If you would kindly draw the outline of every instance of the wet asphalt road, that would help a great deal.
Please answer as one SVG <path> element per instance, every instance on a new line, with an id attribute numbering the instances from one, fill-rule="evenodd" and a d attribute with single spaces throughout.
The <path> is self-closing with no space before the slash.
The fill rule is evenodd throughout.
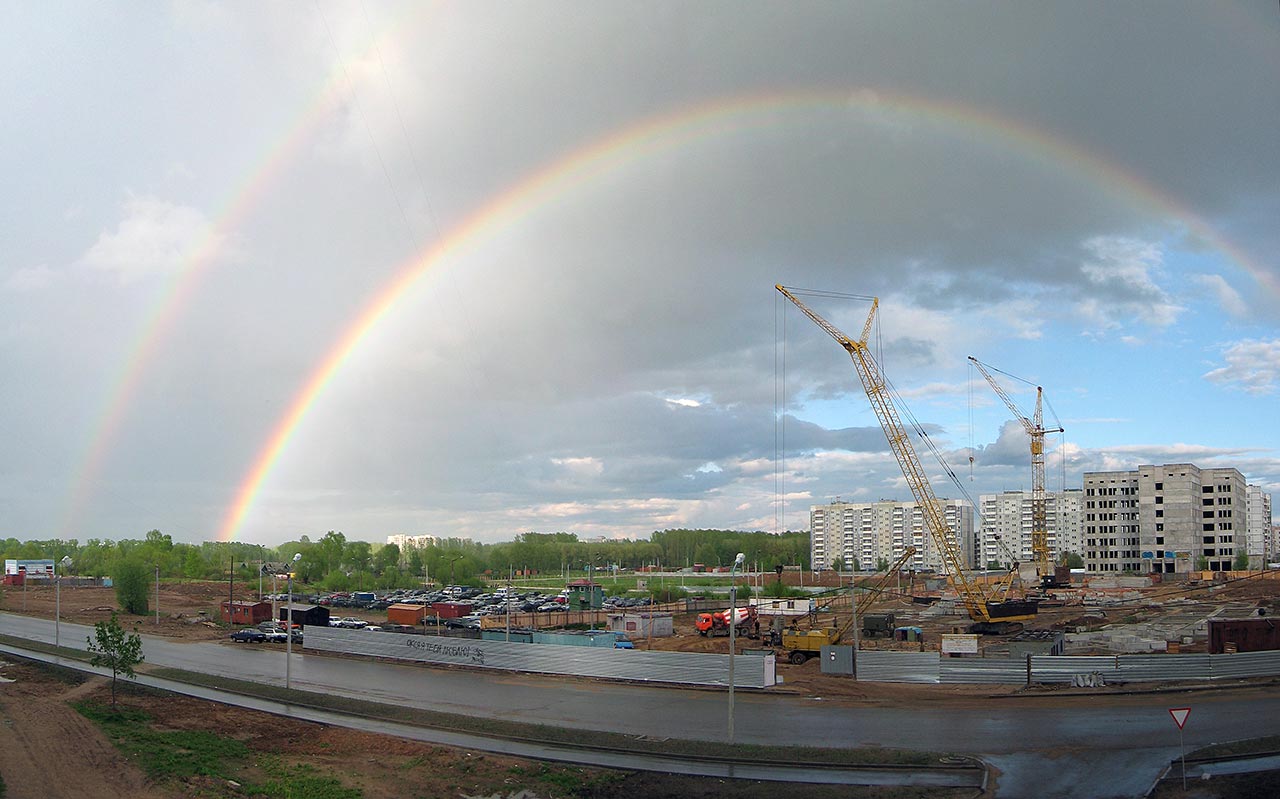
<path id="1" fill-rule="evenodd" d="M 1236 692 L 1148 697 L 1120 705 L 1085 696 L 1064 706 L 1031 699 L 993 699 L 986 709 L 962 711 L 948 705 L 903 707 L 848 707 L 787 695 L 740 691 L 736 693 L 735 730 L 739 742 L 838 747 L 881 746 L 980 755 L 999 770 L 994 794 L 1000 797 L 1129 797 L 1142 795 L 1179 750 L 1178 734 L 1167 708 L 1189 703 L 1193 710 L 1183 735 L 1188 750 L 1217 742 L 1280 734 L 1280 696 L 1243 696 Z M 441 711 L 640 735 L 719 740 L 726 738 L 727 708 L 724 692 L 559 679 L 541 676 L 405 666 L 305 655 L 295 650 L 292 671 L 293 688 Z M 144 635 L 144 653 L 149 664 L 280 685 L 284 682 L 285 654 L 276 648 L 218 643 L 177 643 Z M 0 613 L 0 633 L 52 643 L 52 621 Z M 83 649 L 90 628 L 62 623 L 61 644 Z"/>

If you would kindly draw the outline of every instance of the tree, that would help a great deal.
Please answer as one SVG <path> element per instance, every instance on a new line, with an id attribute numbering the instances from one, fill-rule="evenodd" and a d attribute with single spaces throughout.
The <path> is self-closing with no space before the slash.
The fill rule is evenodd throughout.
<path id="1" fill-rule="evenodd" d="M 118 602 L 126 612 L 136 615 L 145 615 L 148 611 L 149 570 L 141 563 L 131 559 L 126 559 L 119 562 L 114 570 L 113 578 Z"/>
<path id="2" fill-rule="evenodd" d="M 112 709 L 116 709 L 116 682 L 118 675 L 122 674 L 132 679 L 137 678 L 133 667 L 144 660 L 141 650 L 142 643 L 139 635 L 126 632 L 120 625 L 114 611 L 109 621 L 100 621 L 95 624 L 95 634 L 93 638 L 87 637 L 88 651 L 93 654 L 91 665 L 112 669 L 111 696 Z"/>
<path id="3" fill-rule="evenodd" d="M 1077 553 L 1071 552 L 1065 552 L 1062 558 L 1062 565 L 1072 568 L 1083 568 L 1085 564 L 1082 556 Z"/>
<path id="4" fill-rule="evenodd" d="M 1234 569 L 1237 571 L 1246 571 L 1249 567 L 1249 554 L 1242 550 L 1236 554 L 1234 562 Z"/>

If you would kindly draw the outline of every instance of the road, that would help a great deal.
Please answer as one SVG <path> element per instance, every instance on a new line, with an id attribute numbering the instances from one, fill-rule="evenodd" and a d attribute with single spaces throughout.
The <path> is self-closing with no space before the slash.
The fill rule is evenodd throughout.
<path id="1" fill-rule="evenodd" d="M 1000 770 L 994 791 L 998 797 L 1129 797 L 1141 795 L 1179 751 L 1177 730 L 1167 708 L 1188 703 L 1194 708 L 1183 735 L 1188 749 L 1224 741 L 1280 734 L 1280 696 L 1259 691 L 1196 694 L 1194 698 L 1150 696 L 1121 699 L 992 699 L 980 710 L 959 710 L 951 702 L 907 707 L 847 706 L 791 695 L 740 691 L 736 693 L 735 734 L 738 742 L 828 747 L 878 746 L 979 755 Z M 293 688 L 441 711 L 627 734 L 718 740 L 726 738 L 727 706 L 723 692 L 571 680 L 540 676 L 406 666 L 295 654 L 292 671 Z M 146 663 L 271 684 L 284 684 L 285 654 L 272 648 L 214 643 L 179 643 L 143 635 Z M 0 613 L 0 633 L 52 643 L 52 621 Z M 92 628 L 62 623 L 61 644 L 83 648 Z"/>

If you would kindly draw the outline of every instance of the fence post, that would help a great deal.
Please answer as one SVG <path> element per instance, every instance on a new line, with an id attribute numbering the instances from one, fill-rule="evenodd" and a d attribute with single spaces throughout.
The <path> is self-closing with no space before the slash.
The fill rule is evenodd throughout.
<path id="1" fill-rule="evenodd" d="M 1032 654 L 1029 652 L 1025 655 L 1026 659 L 1026 686 L 1030 687 L 1032 683 Z"/>

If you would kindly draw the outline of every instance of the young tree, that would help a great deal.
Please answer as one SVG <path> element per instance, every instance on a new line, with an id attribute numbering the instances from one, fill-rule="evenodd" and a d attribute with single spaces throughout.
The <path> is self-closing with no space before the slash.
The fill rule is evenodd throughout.
<path id="1" fill-rule="evenodd" d="M 1249 569 L 1249 554 L 1242 550 L 1237 553 L 1234 562 L 1234 569 L 1237 571 L 1244 571 Z"/>
<path id="2" fill-rule="evenodd" d="M 145 615 L 148 611 L 149 570 L 140 562 L 130 559 L 125 559 L 118 563 L 114 571 L 113 578 L 118 602 L 126 612 L 136 615 Z"/>
<path id="3" fill-rule="evenodd" d="M 116 678 L 122 674 L 132 679 L 136 677 L 133 667 L 143 661 L 144 657 L 141 653 L 141 638 L 136 634 L 126 632 L 120 625 L 114 611 L 109 621 L 100 621 L 95 624 L 95 634 L 93 638 L 87 638 L 89 652 L 93 654 L 90 663 L 95 666 L 110 668 L 112 672 L 111 694 L 113 711 L 116 706 Z"/>

